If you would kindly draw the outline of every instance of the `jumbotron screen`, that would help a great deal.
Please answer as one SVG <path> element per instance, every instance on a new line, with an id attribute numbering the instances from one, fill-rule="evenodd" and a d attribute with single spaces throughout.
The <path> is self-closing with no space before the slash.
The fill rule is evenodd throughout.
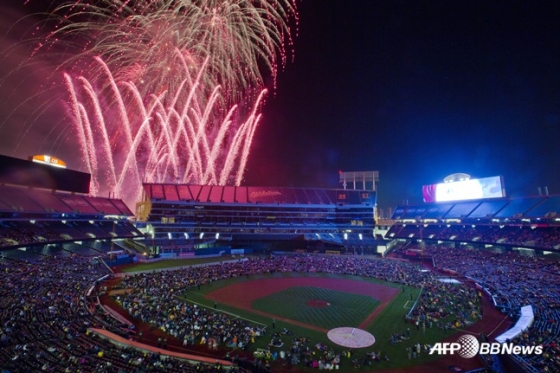
<path id="1" fill-rule="evenodd" d="M 501 175 L 500 176 L 475 179 L 446 183 L 441 183 L 423 186 L 422 190 L 424 202 L 429 203 L 437 202 L 456 201 L 495 198 L 501 198 L 505 197 L 505 191 Z"/>

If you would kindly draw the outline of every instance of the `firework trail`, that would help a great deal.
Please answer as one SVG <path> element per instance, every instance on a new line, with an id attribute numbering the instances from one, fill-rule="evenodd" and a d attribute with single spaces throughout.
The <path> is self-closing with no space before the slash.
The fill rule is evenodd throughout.
<path id="1" fill-rule="evenodd" d="M 233 184 L 239 185 L 247 159 L 252 138 L 260 119 L 257 110 L 266 91 L 263 90 L 253 109 L 244 122 L 236 126 L 232 118 L 238 107 L 233 106 L 220 123 L 213 123 L 209 115 L 219 97 L 219 86 L 215 89 L 206 106 L 197 101 L 203 71 L 191 79 L 193 84 L 181 84 L 182 89 L 177 92 L 177 96 L 184 94 L 191 98 L 181 103 L 171 99 L 172 105 L 165 105 L 165 97 L 152 95 L 146 104 L 133 83 L 117 84 L 103 60 L 96 59 L 112 89 L 101 98 L 88 80 L 82 77 L 74 81 L 67 73 L 65 77 L 82 154 L 89 172 L 94 176 L 91 188 L 92 194 L 101 194 L 108 189 L 127 199 L 137 198 L 141 192 L 141 182 L 172 182 L 220 185 Z M 117 128 L 106 120 L 108 111 L 122 124 Z M 122 98 L 127 94 L 132 95 L 136 100 L 133 108 Z M 113 107 L 104 107 L 100 100 L 109 98 L 114 103 Z M 115 136 L 119 137 L 117 153 L 111 140 Z M 211 136 L 209 130 L 213 127 L 219 128 L 215 136 Z M 121 130 L 125 135 L 116 135 Z"/>

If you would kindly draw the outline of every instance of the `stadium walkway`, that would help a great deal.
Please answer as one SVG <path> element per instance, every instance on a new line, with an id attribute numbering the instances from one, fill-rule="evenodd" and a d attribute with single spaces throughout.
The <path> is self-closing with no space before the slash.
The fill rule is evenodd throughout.
<path id="1" fill-rule="evenodd" d="M 232 362 L 225 360 L 190 354 L 176 352 L 165 349 L 159 348 L 124 338 L 118 335 L 103 329 L 91 328 L 90 330 L 100 336 L 109 339 L 122 346 L 128 346 L 136 348 L 140 350 L 155 353 L 166 356 L 188 360 L 194 362 L 198 362 L 208 364 L 214 364 L 219 363 L 223 366 L 233 366 Z"/>

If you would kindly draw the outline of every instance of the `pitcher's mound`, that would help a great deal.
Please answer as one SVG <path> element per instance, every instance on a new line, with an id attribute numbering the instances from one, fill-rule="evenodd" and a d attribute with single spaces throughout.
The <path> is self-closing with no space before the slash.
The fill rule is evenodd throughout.
<path id="1" fill-rule="evenodd" d="M 354 348 L 362 348 L 371 346 L 375 343 L 375 339 L 373 335 L 367 331 L 356 328 L 348 327 L 338 327 L 340 328 L 331 329 L 327 334 L 328 337 L 332 342 L 345 347 Z"/>
<path id="2" fill-rule="evenodd" d="M 327 302 L 322 300 L 310 300 L 306 302 L 306 305 L 311 307 L 318 308 L 324 308 L 329 306 L 331 304 Z"/>

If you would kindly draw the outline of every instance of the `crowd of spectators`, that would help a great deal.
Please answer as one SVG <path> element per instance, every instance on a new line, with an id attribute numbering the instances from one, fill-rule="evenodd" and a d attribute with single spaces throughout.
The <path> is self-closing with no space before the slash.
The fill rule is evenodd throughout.
<path id="1" fill-rule="evenodd" d="M 59 234 L 45 229 L 41 225 L 33 226 L 28 222 L 23 223 L 7 222 L 0 222 L 0 246 L 11 246 L 19 244 L 25 244 L 44 241 L 55 241 L 61 239 Z"/>
<path id="2" fill-rule="evenodd" d="M 95 305 L 95 301 L 87 297 L 87 291 L 96 281 L 109 273 L 108 269 L 102 262 L 75 255 L 62 257 L 38 255 L 31 261 L 0 257 L 0 362 L 0 371 L 15 373 L 40 372 L 93 372 L 97 373 L 146 372 L 222 372 L 221 366 L 194 366 L 185 361 L 174 359 L 167 359 L 162 356 L 116 345 L 90 332 L 89 328 L 96 327 L 123 334 L 125 330 L 121 323 L 108 316 Z"/>
<path id="3" fill-rule="evenodd" d="M 15 220 L 0 222 L 0 247 L 23 246 L 33 243 L 44 243 L 74 240 L 89 240 L 94 238 L 101 239 L 113 238 L 113 232 L 119 237 L 132 237 L 139 236 L 142 234 L 128 222 L 118 222 L 115 226 L 112 222 L 102 221 L 78 220 L 73 221 L 69 220 L 64 222 L 58 221 L 46 221 Z"/>
<path id="4" fill-rule="evenodd" d="M 2 257 L 0 261 L 0 348 L 1 368 L 8 372 L 42 371 L 63 372 L 77 371 L 90 372 L 177 371 L 216 371 L 221 368 L 209 366 L 195 368 L 185 362 L 114 345 L 89 332 L 87 328 L 96 327 L 123 333 L 122 324 L 104 314 L 85 293 L 100 278 L 110 273 L 102 262 L 78 255 L 57 256 L 40 254 L 34 261 Z M 205 344 L 212 350 L 229 347 L 243 349 L 265 334 L 266 330 L 243 320 L 230 317 L 216 309 L 199 307 L 176 297 L 196 287 L 227 278 L 278 272 L 329 273 L 368 277 L 423 289 L 415 307 L 408 316 L 409 328 L 418 329 L 437 327 L 448 329 L 467 326 L 482 315 L 476 290 L 439 281 L 433 274 L 408 261 L 350 256 L 302 255 L 251 258 L 213 265 L 131 275 L 124 278 L 118 287 L 128 290 L 116 298 L 133 318 L 137 318 L 188 344 Z M 514 315 L 522 305 L 531 304 L 535 311 L 535 324 L 513 342 L 520 344 L 544 344 L 544 355 L 521 357 L 537 371 L 558 371 L 560 350 L 556 343 L 560 331 L 560 297 L 557 262 L 540 258 L 508 253 L 503 254 L 429 245 L 422 249 L 432 257 L 435 266 L 471 277 L 491 292 L 504 312 Z M 341 359 L 349 358 L 356 364 L 390 359 L 386 354 L 376 353 L 362 361 L 351 356 L 348 351 L 337 351 L 326 346 L 311 345 L 304 337 L 293 336 L 292 345 L 285 348 L 283 359 L 289 364 L 303 364 L 328 370 L 336 368 Z M 394 343 L 409 342 L 409 329 L 393 336 Z M 413 345 L 410 354 L 423 352 L 430 347 Z"/>
<path id="5" fill-rule="evenodd" d="M 423 291 L 415 308 L 411 311 L 409 316 L 418 328 L 422 328 L 436 326 L 445 330 L 460 328 L 466 328 L 481 317 L 482 312 L 480 298 L 476 289 L 469 287 L 459 287 L 455 284 L 434 279 L 424 283 Z"/>
<path id="6" fill-rule="evenodd" d="M 485 243 L 492 244 L 497 243 L 507 245 L 517 245 L 530 248 L 549 249 L 556 249 L 560 247 L 560 229 L 557 227 L 540 227 L 528 225 L 524 226 L 484 225 L 462 224 L 435 224 L 431 225 L 417 224 L 396 224 L 391 227 L 386 236 L 393 238 L 399 238 L 408 239 L 412 238 L 423 239 L 452 241 Z"/>
<path id="7" fill-rule="evenodd" d="M 30 371 L 71 372 L 195 371 L 221 371 L 215 366 L 194 367 L 185 362 L 115 345 L 88 330 L 93 327 L 106 329 L 121 334 L 126 333 L 126 326 L 105 314 L 94 299 L 86 296 L 88 289 L 101 278 L 109 274 L 109 270 L 100 260 L 60 251 L 60 256 L 29 252 L 24 256 L 1 256 L 0 261 L 0 348 L 1 372 L 26 372 Z M 366 276 L 419 287 L 429 276 L 414 265 L 402 261 L 315 256 L 289 256 L 291 257 L 257 258 L 232 263 L 130 276 L 124 279 L 121 286 L 134 289 L 134 294 L 122 295 L 121 303 L 135 317 L 139 317 L 171 335 L 183 338 L 186 344 L 204 342 L 214 349 L 223 345 L 243 349 L 266 331 L 239 319 L 230 318 L 226 314 L 181 302 L 173 296 L 192 287 L 235 276 L 282 271 L 339 273 Z M 297 363 L 322 365 L 333 370 L 342 355 L 326 348 L 322 357 L 313 359 L 304 339 L 296 336 L 285 356 Z"/>
<path id="8" fill-rule="evenodd" d="M 456 248 L 440 245 L 426 245 L 423 251 L 428 255 L 432 256 L 434 265 L 439 268 L 449 270 L 473 279 L 492 294 L 497 306 L 505 313 L 514 317 L 518 316 L 522 306 L 531 305 L 535 316 L 534 322 L 530 328 L 525 331 L 512 342 L 519 345 L 541 345 L 545 346 L 543 355 L 520 356 L 535 372 L 547 372 L 560 371 L 560 347 L 557 342 L 560 335 L 560 276 L 558 260 L 548 258 L 544 256 L 525 256 L 513 251 L 503 252 L 482 251 L 467 247 Z"/>

